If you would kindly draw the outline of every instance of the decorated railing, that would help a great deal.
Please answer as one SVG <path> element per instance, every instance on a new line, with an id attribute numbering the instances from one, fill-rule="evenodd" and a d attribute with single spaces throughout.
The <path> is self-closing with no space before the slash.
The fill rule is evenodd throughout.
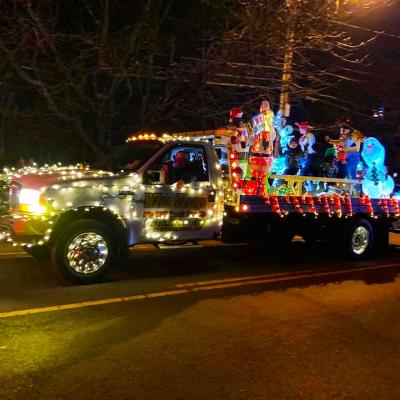
<path id="1" fill-rule="evenodd" d="M 320 185 L 320 189 L 331 190 L 336 190 L 347 193 L 351 196 L 359 195 L 359 191 L 360 182 L 357 180 L 322 177 L 296 176 L 298 175 L 273 175 L 269 175 L 269 179 L 277 180 L 281 182 L 279 185 L 281 185 L 282 181 L 286 183 L 286 187 L 289 194 L 300 196 L 309 191 L 305 187 L 304 183 L 315 183 Z"/>

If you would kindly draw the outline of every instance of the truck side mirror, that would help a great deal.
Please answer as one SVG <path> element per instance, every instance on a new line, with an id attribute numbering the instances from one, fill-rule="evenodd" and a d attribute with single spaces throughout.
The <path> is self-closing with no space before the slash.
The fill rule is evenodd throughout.
<path id="1" fill-rule="evenodd" d="M 162 171 L 158 170 L 147 170 L 147 174 L 152 183 L 155 184 L 163 183 Z"/>

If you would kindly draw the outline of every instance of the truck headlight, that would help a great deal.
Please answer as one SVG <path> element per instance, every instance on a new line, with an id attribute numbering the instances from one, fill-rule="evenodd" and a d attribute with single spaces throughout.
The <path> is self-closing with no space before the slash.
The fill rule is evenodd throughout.
<path id="1" fill-rule="evenodd" d="M 29 189 L 24 189 L 24 188 L 20 190 L 18 197 L 18 205 L 17 210 L 23 212 L 27 212 L 37 214 L 44 214 L 47 210 L 47 205 L 45 197 L 39 190 Z"/>

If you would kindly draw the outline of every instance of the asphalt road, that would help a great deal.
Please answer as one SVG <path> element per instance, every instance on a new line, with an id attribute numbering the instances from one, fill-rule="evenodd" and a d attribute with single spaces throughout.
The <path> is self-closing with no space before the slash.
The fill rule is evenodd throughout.
<path id="1" fill-rule="evenodd" d="M 282 251 L 265 246 L 237 246 L 217 247 L 217 243 L 209 242 L 203 247 L 175 248 L 156 250 L 145 246 L 133 251 L 129 263 L 115 273 L 108 282 L 96 285 L 74 286 L 62 280 L 48 260 L 37 260 L 13 248 L 0 248 L 0 399 L 325 399 L 400 399 L 400 393 L 400 247 L 400 238 L 393 236 L 391 249 L 386 255 L 372 261 L 353 263 L 342 260 L 331 247 L 310 247 L 299 241 Z"/>

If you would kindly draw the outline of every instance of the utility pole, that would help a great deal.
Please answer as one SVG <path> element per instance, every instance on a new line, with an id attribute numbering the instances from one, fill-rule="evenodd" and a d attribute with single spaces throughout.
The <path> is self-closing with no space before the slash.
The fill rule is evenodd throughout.
<path id="1" fill-rule="evenodd" d="M 283 63 L 281 84 L 280 101 L 280 107 L 285 117 L 290 117 L 290 96 L 291 84 L 293 76 L 293 58 L 294 54 L 295 34 L 295 20 L 296 10 L 294 9 L 296 0 L 285 0 L 285 4 L 289 15 L 286 36 L 285 51 Z"/>
<path id="2" fill-rule="evenodd" d="M 288 13 L 288 21 L 285 39 L 286 39 L 282 71 L 280 101 L 280 107 L 285 117 L 290 117 L 290 95 L 293 76 L 293 65 L 295 41 L 296 20 L 299 12 L 298 7 L 302 5 L 302 0 L 284 0 L 285 6 Z M 333 0 L 337 14 L 339 12 L 342 5 L 342 0 Z"/>
<path id="3" fill-rule="evenodd" d="M 294 35 L 294 31 L 289 29 L 288 30 L 286 36 L 286 44 L 282 74 L 282 80 L 280 98 L 280 107 L 285 117 L 290 117 L 290 93 L 292 77 L 293 67 L 293 55 Z"/>

